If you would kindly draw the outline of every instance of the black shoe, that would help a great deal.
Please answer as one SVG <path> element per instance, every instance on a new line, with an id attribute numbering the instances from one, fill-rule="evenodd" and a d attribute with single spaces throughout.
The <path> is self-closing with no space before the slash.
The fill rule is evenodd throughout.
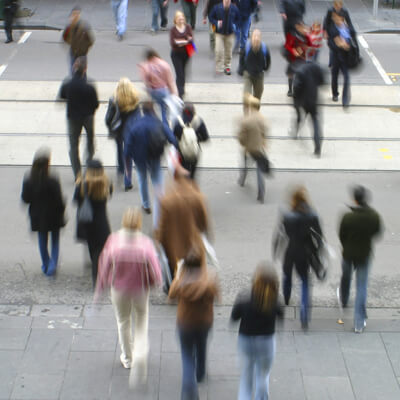
<path id="1" fill-rule="evenodd" d="M 306 332 L 307 330 L 308 332 L 308 321 L 301 321 L 301 326 L 302 330 Z"/>
<path id="2" fill-rule="evenodd" d="M 125 188 L 125 192 L 126 192 L 130 191 L 133 187 L 133 186 L 131 183 L 130 185 L 126 185 Z"/>
<path id="3" fill-rule="evenodd" d="M 7 44 L 13 42 L 13 39 L 9 38 L 4 42 Z"/>
<path id="4" fill-rule="evenodd" d="M 332 101 L 337 102 L 338 102 L 338 95 L 335 96 L 334 94 L 332 97 Z"/>
<path id="5" fill-rule="evenodd" d="M 258 195 L 257 200 L 260 204 L 264 204 L 264 196 Z"/>
<path id="6" fill-rule="evenodd" d="M 231 75 L 231 69 L 229 68 L 225 68 L 224 71 L 225 75 Z"/>
<path id="7" fill-rule="evenodd" d="M 321 156 L 321 150 L 319 149 L 315 149 L 314 153 L 315 157 L 320 158 Z"/>
<path id="8" fill-rule="evenodd" d="M 146 208 L 142 206 L 143 211 L 147 214 L 151 214 L 151 208 Z"/>
<path id="9" fill-rule="evenodd" d="M 118 41 L 122 41 L 123 39 L 123 35 L 121 34 L 119 34 L 117 35 Z"/>
<path id="10" fill-rule="evenodd" d="M 293 97 L 293 93 L 290 89 L 287 93 L 288 98 L 289 97 Z"/>

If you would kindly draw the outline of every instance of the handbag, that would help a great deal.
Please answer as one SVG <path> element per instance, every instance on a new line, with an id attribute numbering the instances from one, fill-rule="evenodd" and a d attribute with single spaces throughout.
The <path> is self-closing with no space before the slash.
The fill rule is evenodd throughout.
<path id="1" fill-rule="evenodd" d="M 122 120 L 120 111 L 118 105 L 117 101 L 116 100 L 115 102 L 113 98 L 110 98 L 109 101 L 107 110 L 105 118 L 105 122 L 108 128 L 109 132 L 109 137 L 114 138 L 117 136 L 122 126 Z"/>
<path id="2" fill-rule="evenodd" d="M 265 174 L 270 174 L 270 164 L 269 160 L 266 155 L 265 152 L 261 152 L 257 153 L 251 154 L 253 158 L 256 162 L 257 163 L 257 167 Z"/>
<path id="3" fill-rule="evenodd" d="M 93 210 L 91 202 L 88 195 L 87 183 L 84 183 L 84 197 L 83 201 L 78 209 L 77 215 L 78 223 L 79 224 L 88 224 L 92 222 L 93 222 Z"/>

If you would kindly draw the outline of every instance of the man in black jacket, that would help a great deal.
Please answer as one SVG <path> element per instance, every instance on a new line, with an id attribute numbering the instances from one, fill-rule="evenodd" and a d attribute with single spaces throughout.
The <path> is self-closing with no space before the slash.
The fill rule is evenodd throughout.
<path id="1" fill-rule="evenodd" d="M 87 68 L 87 64 L 86 57 L 78 57 L 74 64 L 74 73 L 73 77 L 62 85 L 60 93 L 60 98 L 67 100 L 67 118 L 70 147 L 69 155 L 75 179 L 81 174 L 81 166 L 79 154 L 79 142 L 83 126 L 87 135 L 87 162 L 93 158 L 94 152 L 94 114 L 99 105 L 97 94 L 93 85 L 87 82 L 86 74 Z"/>
<path id="2" fill-rule="evenodd" d="M 318 89 L 324 82 L 324 78 L 322 69 L 317 63 L 311 62 L 305 62 L 307 63 L 300 64 L 295 71 L 293 83 L 293 95 L 294 105 L 297 114 L 297 118 L 293 132 L 293 136 L 297 137 L 298 132 L 301 121 L 301 109 L 304 109 L 305 115 L 310 114 L 312 119 L 314 132 L 314 152 L 315 156 L 320 157 L 321 153 L 321 147 L 322 135 L 320 129 L 318 118 Z"/>
<path id="3" fill-rule="evenodd" d="M 356 294 L 354 316 L 354 329 L 356 333 L 361 333 L 364 329 L 366 325 L 366 305 L 368 278 L 372 251 L 372 240 L 382 232 L 381 223 L 379 214 L 372 208 L 368 204 L 368 192 L 363 186 L 356 186 L 353 191 L 353 196 L 355 203 L 354 207 L 342 217 L 339 230 L 339 237 L 343 249 L 342 270 L 342 274 L 340 286 L 337 290 L 338 299 L 343 307 L 347 306 L 349 297 L 351 277 L 353 268 L 355 269 L 356 275 Z"/>
<path id="4" fill-rule="evenodd" d="M 12 27 L 13 21 L 17 12 L 18 6 L 18 1 L 16 0 L 5 0 L 4 3 L 3 13 L 4 19 L 4 27 L 6 35 L 6 39 L 5 44 L 9 43 L 13 41 L 12 34 Z"/>
<path id="5" fill-rule="evenodd" d="M 295 29 L 295 24 L 302 20 L 306 10 L 305 7 L 305 0 L 280 0 L 280 14 L 283 20 L 284 33 L 286 38 L 287 33 Z"/>

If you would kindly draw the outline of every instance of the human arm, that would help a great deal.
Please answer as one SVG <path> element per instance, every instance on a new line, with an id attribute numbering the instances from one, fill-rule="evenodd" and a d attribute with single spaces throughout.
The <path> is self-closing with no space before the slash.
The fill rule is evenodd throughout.
<path id="1" fill-rule="evenodd" d="M 162 278 L 161 267 L 158 259 L 156 250 L 152 242 L 149 240 L 147 255 L 147 259 L 148 263 L 147 263 L 149 270 L 148 269 L 149 275 L 149 283 L 150 287 L 155 287 L 160 286 L 162 282 Z"/>
<path id="2" fill-rule="evenodd" d="M 21 195 L 21 199 L 24 200 L 22 201 L 28 204 L 32 202 L 32 186 L 28 176 L 29 175 L 25 176 L 23 183 Z"/>
<path id="3" fill-rule="evenodd" d="M 231 312 L 230 320 L 235 322 L 241 319 L 242 317 L 242 312 L 243 304 L 240 298 L 240 296 L 238 296 L 235 301 L 234 305 Z"/>
<path id="4" fill-rule="evenodd" d="M 112 260 L 113 248 L 114 234 L 111 234 L 108 238 L 104 246 L 99 258 L 98 267 L 98 273 L 94 297 L 94 302 L 98 302 L 101 295 L 111 284 L 112 276 L 112 267 L 113 263 Z"/>
<path id="5" fill-rule="evenodd" d="M 162 128 L 167 139 L 169 143 L 171 143 L 174 147 L 178 148 L 178 142 L 175 136 L 171 130 L 168 124 L 164 122 L 160 122 L 162 123 Z"/>
<path id="6" fill-rule="evenodd" d="M 271 62 L 271 58 L 269 50 L 267 49 L 265 56 L 264 72 L 265 71 L 266 71 L 270 68 Z"/>

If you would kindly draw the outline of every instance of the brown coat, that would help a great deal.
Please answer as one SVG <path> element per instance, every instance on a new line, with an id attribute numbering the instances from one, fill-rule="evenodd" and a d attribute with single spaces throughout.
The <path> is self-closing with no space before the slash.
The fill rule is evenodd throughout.
<path id="1" fill-rule="evenodd" d="M 219 289 L 215 275 L 208 272 L 205 265 L 195 270 L 187 270 L 184 266 L 181 274 L 178 278 L 174 279 L 169 291 L 169 299 L 178 299 L 177 314 L 177 323 L 180 327 L 187 328 L 210 328 L 213 322 L 213 306 L 215 298 L 219 298 Z"/>
<path id="2" fill-rule="evenodd" d="M 252 112 L 241 119 L 239 129 L 238 135 L 238 139 L 240 143 L 245 149 L 248 153 L 252 154 L 259 153 L 265 147 L 267 134 L 267 126 L 264 118 L 261 113 L 257 111 L 258 112 Z"/>
<path id="3" fill-rule="evenodd" d="M 157 240 L 160 242 L 164 249 L 171 269 L 171 272 L 174 276 L 177 266 L 177 262 L 186 256 L 188 252 L 195 242 L 203 248 L 200 233 L 208 231 L 208 222 L 206 206 L 204 197 L 194 183 L 183 177 L 177 177 L 172 186 L 167 192 L 161 201 L 159 227 L 155 235 Z"/>
<path id="4" fill-rule="evenodd" d="M 83 56 L 87 55 L 89 48 L 93 45 L 94 41 L 94 35 L 90 26 L 87 22 L 80 20 L 75 24 L 67 26 L 64 31 L 63 36 L 64 41 L 70 45 L 72 53 L 75 57 Z"/>

